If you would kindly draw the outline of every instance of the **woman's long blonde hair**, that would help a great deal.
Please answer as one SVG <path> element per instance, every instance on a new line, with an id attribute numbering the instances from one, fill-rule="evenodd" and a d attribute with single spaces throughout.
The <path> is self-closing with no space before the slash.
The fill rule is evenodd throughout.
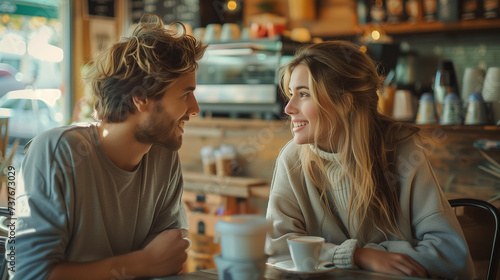
<path id="1" fill-rule="evenodd" d="M 375 228 L 383 233 L 404 238 L 398 227 L 398 218 L 401 213 L 397 183 L 394 179 L 397 144 L 417 133 L 418 128 L 395 121 L 379 113 L 377 109 L 378 101 L 377 90 L 381 87 L 382 80 L 372 59 L 353 44 L 341 41 L 331 41 L 304 46 L 298 50 L 294 59 L 280 70 L 281 91 L 287 95 L 291 74 L 298 65 L 305 65 L 309 72 L 309 87 L 318 112 L 318 123 L 315 130 L 314 141 L 315 148 L 335 151 L 342 166 L 342 174 L 351 179 L 351 194 L 349 205 L 347 229 L 351 229 L 354 219 L 359 222 L 356 232 L 351 234 L 362 241 L 366 241 L 367 236 L 363 236 L 364 229 Z M 319 189 L 327 210 L 331 213 L 325 188 L 336 182 L 328 182 L 324 161 L 305 144 L 301 151 L 301 163 L 308 177 Z M 322 144 L 326 138 L 330 147 L 318 147 L 318 140 L 321 135 Z"/>

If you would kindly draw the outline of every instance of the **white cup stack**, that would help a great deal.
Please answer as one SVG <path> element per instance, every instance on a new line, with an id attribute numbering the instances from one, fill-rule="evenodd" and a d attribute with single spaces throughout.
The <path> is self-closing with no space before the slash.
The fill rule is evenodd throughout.
<path id="1" fill-rule="evenodd" d="M 407 90 L 396 90 L 394 99 L 393 112 L 393 118 L 399 121 L 413 121 L 415 117 L 415 112 L 413 106 L 413 97 L 411 91 Z"/>
<path id="2" fill-rule="evenodd" d="M 500 123 L 500 67 L 489 67 L 486 73 L 483 86 L 482 95 L 485 102 L 491 103 L 491 110 L 493 123 L 499 125 Z"/>
<path id="3" fill-rule="evenodd" d="M 239 25 L 234 23 L 226 23 L 222 25 L 220 37 L 220 41 L 232 41 L 239 40 L 241 37 L 241 31 Z"/>
<path id="4" fill-rule="evenodd" d="M 462 102 L 466 102 L 469 100 L 469 96 L 473 93 L 481 93 L 484 81 L 485 76 L 485 72 L 482 68 L 467 67 L 464 72 L 462 84 L 461 97 Z"/>
<path id="5" fill-rule="evenodd" d="M 214 257 L 220 280 L 238 279 L 239 280 L 258 280 L 263 278 L 267 256 L 264 251 L 265 247 L 266 234 L 272 227 L 271 223 L 262 216 L 256 215 L 234 215 L 227 216 L 217 222 L 215 226 L 216 233 L 215 242 L 220 241 L 221 254 Z"/>
<path id="6" fill-rule="evenodd" d="M 461 125 L 463 120 L 462 115 L 462 107 L 460 99 L 455 93 L 448 93 L 445 98 L 443 104 L 443 112 L 440 118 L 440 125 Z"/>
<path id="7" fill-rule="evenodd" d="M 210 23 L 212 24 L 208 24 L 205 29 L 204 34 L 203 40 L 205 44 L 216 42 L 220 40 L 221 31 L 221 27 L 222 28 L 220 24 Z"/>
<path id="8" fill-rule="evenodd" d="M 418 111 L 416 121 L 417 124 L 436 124 L 438 121 L 435 108 L 435 102 L 432 94 L 430 93 L 424 93 L 421 97 L 419 103 Z"/>

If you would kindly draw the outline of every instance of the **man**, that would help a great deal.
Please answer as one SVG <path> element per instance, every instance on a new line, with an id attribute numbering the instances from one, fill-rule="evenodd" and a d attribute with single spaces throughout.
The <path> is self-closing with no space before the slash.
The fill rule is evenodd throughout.
<path id="1" fill-rule="evenodd" d="M 87 78 L 95 95 L 94 116 L 99 122 L 85 126 L 62 127 L 41 134 L 28 145 L 17 190 L 18 217 L 15 238 L 15 259 L 9 266 L 12 279 L 126 279 L 169 275 L 179 273 L 187 257 L 185 252 L 190 242 L 185 240 L 187 221 L 181 199 L 183 182 L 177 150 L 181 147 L 184 123 L 200 112 L 194 95 L 196 62 L 203 56 L 206 47 L 190 36 L 184 34 L 178 35 L 173 28 L 166 28 L 159 17 L 152 15 L 142 19 L 130 38 L 115 44 L 95 59 Z"/>

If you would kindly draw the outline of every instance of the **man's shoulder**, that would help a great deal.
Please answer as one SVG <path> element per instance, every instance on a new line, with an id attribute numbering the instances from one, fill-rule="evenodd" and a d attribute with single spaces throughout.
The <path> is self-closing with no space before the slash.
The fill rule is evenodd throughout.
<path id="1" fill-rule="evenodd" d="M 72 145 L 80 143 L 83 141 L 91 141 L 91 136 L 92 124 L 87 124 L 70 125 L 58 127 L 45 131 L 41 133 L 30 141 L 28 143 L 25 147 L 25 151 L 27 151 L 33 147 L 36 149 L 44 147 L 46 149 L 52 150 L 62 143 L 72 146 Z"/>

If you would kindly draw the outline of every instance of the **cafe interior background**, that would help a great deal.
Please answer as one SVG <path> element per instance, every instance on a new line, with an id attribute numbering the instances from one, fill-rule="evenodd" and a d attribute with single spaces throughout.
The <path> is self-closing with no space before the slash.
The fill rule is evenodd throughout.
<path id="1" fill-rule="evenodd" d="M 499 0 L 243 0 L 0 0 L 0 105 L 2 161 L 19 169 L 23 156 L 23 146 L 30 138 L 51 127 L 91 121 L 92 96 L 81 80 L 81 73 L 90 59 L 112 43 L 130 32 L 143 13 L 157 13 L 165 22 L 182 21 L 194 35 L 206 41 L 210 46 L 197 74 L 198 87 L 195 93 L 202 113 L 186 125 L 183 146 L 179 151 L 185 176 L 185 192 L 183 197 L 189 217 L 193 246 L 190 251 L 187 271 L 214 267 L 212 256 L 219 250 L 213 242 L 215 222 L 225 215 L 250 213 L 264 215 L 275 160 L 282 146 L 293 137 L 283 114 L 283 101 L 278 93 L 277 68 L 293 56 L 293 51 L 300 45 L 324 40 L 341 39 L 357 43 L 379 63 L 381 74 L 387 76 L 384 88 L 379 92 L 381 112 L 407 122 L 417 123 L 427 137 L 424 143 L 438 180 L 449 198 L 470 197 L 488 200 L 498 207 L 500 195 L 500 172 L 488 159 L 499 162 L 500 120 L 500 11 Z M 442 116 L 446 101 L 444 95 L 455 92 L 462 108 L 457 121 L 443 122 L 436 114 L 423 121 L 419 108 L 429 96 L 442 102 L 430 102 Z M 472 91 L 482 93 L 488 118 L 476 123 L 467 122 L 466 110 Z M 0 201 L 4 206 L 8 197 L 3 174 Z M 221 27 L 225 37 L 209 34 Z M 225 34 L 231 23 L 238 29 Z M 471 78 L 472 72 L 481 74 Z M 16 138 L 21 144 L 15 148 Z"/>

